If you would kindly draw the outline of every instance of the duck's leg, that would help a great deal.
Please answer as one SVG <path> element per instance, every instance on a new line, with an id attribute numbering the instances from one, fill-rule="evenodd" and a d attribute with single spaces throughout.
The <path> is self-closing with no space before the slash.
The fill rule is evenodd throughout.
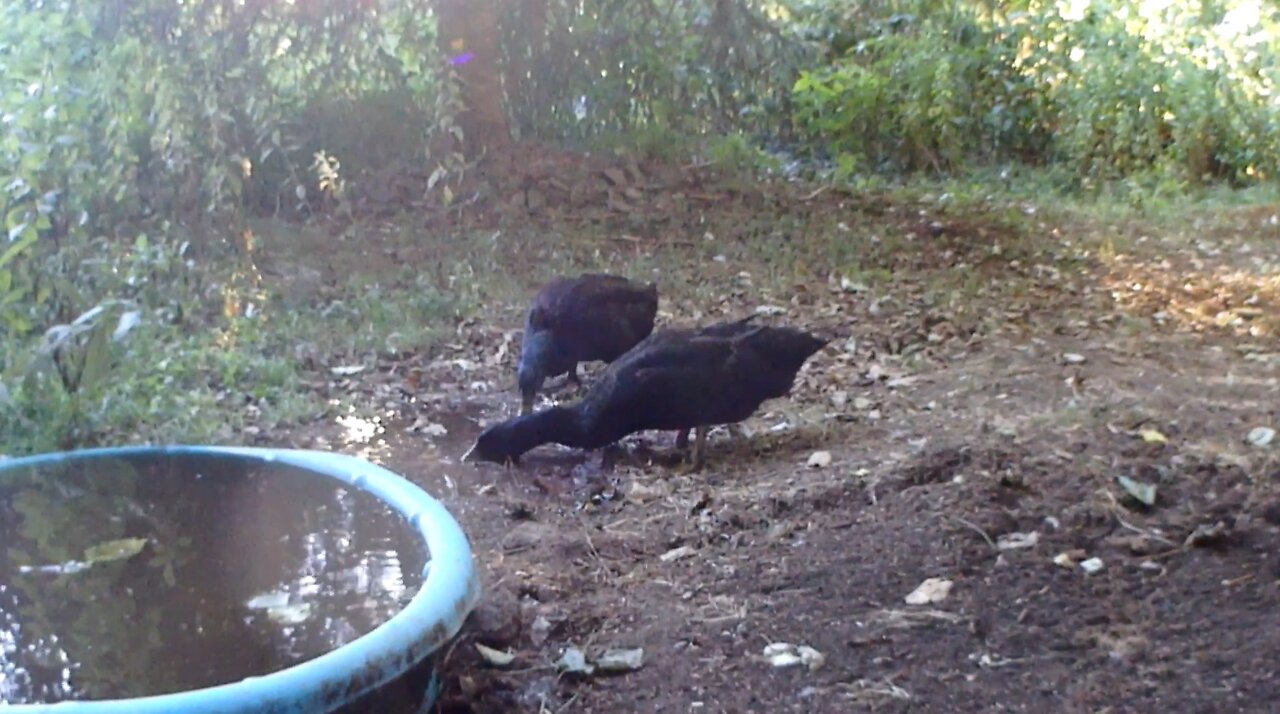
<path id="1" fill-rule="evenodd" d="M 705 463 L 706 440 L 709 429 L 708 425 L 700 425 L 695 428 L 695 437 L 692 454 L 690 470 L 695 472 L 701 470 Z"/>
<path id="2" fill-rule="evenodd" d="M 677 450 L 682 451 L 686 450 L 689 445 L 689 429 L 684 429 L 677 431 L 675 446 Z"/>
<path id="3" fill-rule="evenodd" d="M 739 423 L 731 423 L 726 426 L 731 438 L 731 448 L 735 453 L 739 453 L 745 446 L 750 444 L 748 431 Z"/>
<path id="4" fill-rule="evenodd" d="M 576 392 L 581 390 L 582 386 L 582 380 L 579 374 L 579 363 L 574 363 L 572 367 L 565 373 L 563 381 L 559 382 L 554 388 L 554 391 L 558 393 L 568 391 Z"/>

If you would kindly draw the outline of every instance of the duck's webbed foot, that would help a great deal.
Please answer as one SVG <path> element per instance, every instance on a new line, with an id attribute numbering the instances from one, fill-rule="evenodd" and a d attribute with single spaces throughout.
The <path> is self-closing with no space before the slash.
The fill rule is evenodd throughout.
<path id="1" fill-rule="evenodd" d="M 676 469 L 676 473 L 689 474 L 701 471 L 705 464 L 706 440 L 709 426 L 699 426 L 694 429 L 695 437 L 692 452 L 685 461 L 683 465 Z M 682 435 L 687 445 L 688 437 L 688 430 L 679 434 L 677 438 L 678 445 Z"/>

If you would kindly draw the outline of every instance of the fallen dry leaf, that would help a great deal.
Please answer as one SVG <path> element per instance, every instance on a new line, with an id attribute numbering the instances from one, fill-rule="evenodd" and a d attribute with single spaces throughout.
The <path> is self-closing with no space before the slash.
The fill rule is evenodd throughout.
<path id="1" fill-rule="evenodd" d="M 1039 532 L 1031 531 L 1033 532 L 1012 532 L 1001 535 L 996 541 L 997 548 L 1000 550 L 1008 550 L 1032 548 L 1039 542 Z"/>
<path id="2" fill-rule="evenodd" d="M 922 582 L 917 588 L 907 595 L 904 599 L 907 604 L 918 605 L 940 602 L 946 599 L 953 586 L 953 582 L 944 578 L 929 578 Z"/>
<path id="3" fill-rule="evenodd" d="M 1164 434 L 1157 430 L 1148 428 L 1139 431 L 1139 435 L 1146 443 L 1157 443 L 1162 444 L 1167 443 L 1168 439 Z"/>
<path id="4" fill-rule="evenodd" d="M 617 673 L 634 671 L 643 667 L 644 657 L 644 650 L 640 648 L 633 649 L 610 649 L 602 653 L 595 663 L 596 669 L 602 672 Z"/>
<path id="5" fill-rule="evenodd" d="M 689 557 L 696 554 L 696 550 L 690 546 L 684 545 L 670 550 L 659 556 L 660 561 L 665 562 L 670 562 Z"/>

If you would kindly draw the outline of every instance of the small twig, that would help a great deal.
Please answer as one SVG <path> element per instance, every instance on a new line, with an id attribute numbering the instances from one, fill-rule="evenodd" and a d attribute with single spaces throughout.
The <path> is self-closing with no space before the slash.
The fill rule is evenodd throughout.
<path id="1" fill-rule="evenodd" d="M 954 519 L 960 524 L 975 532 L 981 536 L 993 550 L 1000 550 L 995 542 L 987 533 L 987 532 L 975 524 L 963 518 L 957 517 Z"/>
<path id="2" fill-rule="evenodd" d="M 1114 495 L 1109 489 L 1104 491 L 1111 503 L 1111 510 L 1119 525 L 1126 529 L 1151 539 L 1165 544 L 1181 550 L 1182 545 L 1158 534 L 1151 530 L 1141 528 L 1131 524 L 1126 521 L 1121 517 L 1119 512 L 1122 507 Z"/>
<path id="3" fill-rule="evenodd" d="M 1152 531 L 1135 526 L 1127 522 L 1117 514 L 1113 514 L 1116 518 L 1118 524 L 1124 528 L 1156 541 L 1181 549 L 1181 545 Z"/>
<path id="4" fill-rule="evenodd" d="M 832 187 L 828 184 L 822 186 L 808 194 L 800 198 L 800 202 L 808 202 L 814 199 Z"/>

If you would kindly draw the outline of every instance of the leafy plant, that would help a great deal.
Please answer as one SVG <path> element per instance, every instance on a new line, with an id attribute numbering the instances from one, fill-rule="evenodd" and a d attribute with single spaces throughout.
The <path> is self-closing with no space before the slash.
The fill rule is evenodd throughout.
<path id="1" fill-rule="evenodd" d="M 793 86 L 794 120 L 807 137 L 828 149 L 840 175 L 883 169 L 950 171 L 965 164 L 1009 161 L 1064 162 L 1074 168 L 1079 183 L 1158 173 L 1179 181 L 1219 178 L 1253 182 L 1276 176 L 1280 109 L 1271 98 L 1277 91 L 1280 17 L 1260 14 L 1239 2 L 1173 4 L 1160 13 L 1135 0 L 1099 0 L 1072 4 L 1068 11 L 1056 2 L 1004 3 L 994 6 L 955 0 L 890 0 L 827 17 L 832 22 L 859 22 L 852 28 L 828 33 L 834 46 L 842 49 L 829 64 L 803 71 Z"/>

